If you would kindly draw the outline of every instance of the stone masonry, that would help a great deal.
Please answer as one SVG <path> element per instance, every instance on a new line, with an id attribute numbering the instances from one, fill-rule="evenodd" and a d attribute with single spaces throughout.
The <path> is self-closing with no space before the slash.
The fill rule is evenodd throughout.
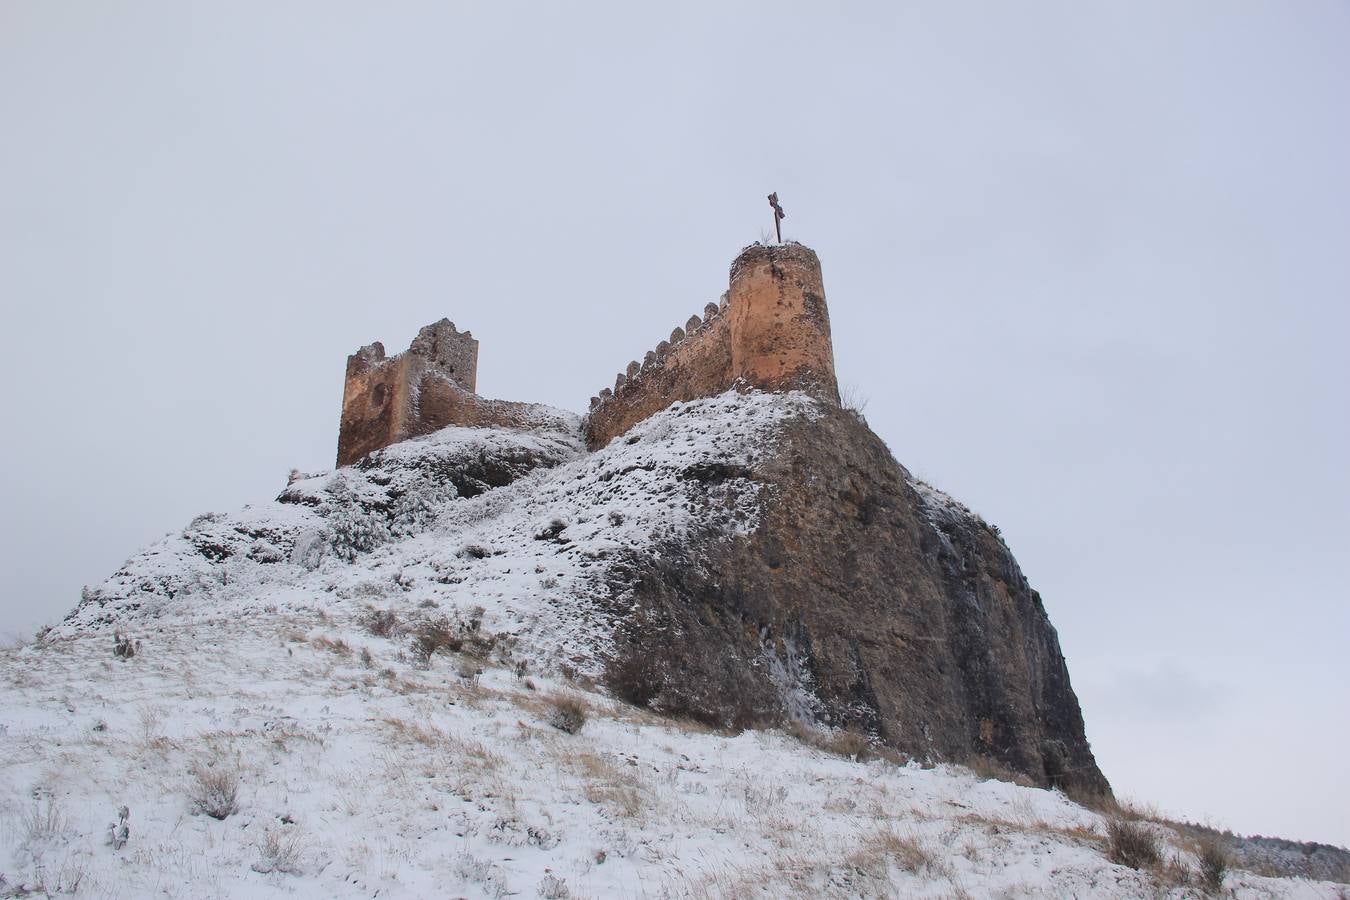
<path id="1" fill-rule="evenodd" d="M 449 425 L 511 427 L 527 427 L 538 423 L 539 411 L 534 405 L 486 399 L 475 394 L 478 343 L 469 332 L 460 333 L 448 318 L 422 328 L 407 351 L 389 359 L 381 342 L 365 346 L 348 358 L 336 465 L 350 465 L 372 452 L 402 440 L 434 432 Z"/>
<path id="2" fill-rule="evenodd" d="M 716 395 L 734 387 L 751 387 L 769 390 L 803 390 L 837 405 L 839 401 L 828 315 L 819 260 L 813 251 L 799 243 L 770 246 L 756 244 L 742 251 L 731 266 L 729 290 L 718 304 L 707 304 L 702 318 L 695 316 L 639 361 L 630 362 L 613 387 L 592 398 L 585 428 L 588 447 L 598 449 L 646 418 L 676 402 Z"/>
<path id="3" fill-rule="evenodd" d="M 598 449 L 629 428 L 673 403 L 717 395 L 729 389 L 803 390 L 837 405 L 839 399 L 820 262 L 811 249 L 793 242 L 780 245 L 747 247 L 731 264 L 729 289 L 719 304 L 710 303 L 639 361 L 631 361 L 613 386 L 592 399 L 584 427 L 588 448 Z M 479 342 L 446 319 L 422 328 L 406 352 L 389 358 L 380 342 L 367 345 L 348 358 L 336 464 L 348 465 L 383 447 L 451 425 L 524 427 L 539 414 L 528 404 L 483 399 L 475 392 Z"/>

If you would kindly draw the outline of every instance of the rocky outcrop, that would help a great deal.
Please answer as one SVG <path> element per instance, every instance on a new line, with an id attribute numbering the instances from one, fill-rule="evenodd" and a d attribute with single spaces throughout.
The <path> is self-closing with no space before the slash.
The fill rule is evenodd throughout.
<path id="1" fill-rule="evenodd" d="M 823 403 L 818 416 L 784 426 L 774 453 L 747 469 L 686 471 L 685 478 L 703 481 L 758 480 L 766 498 L 759 528 L 743 536 L 698 539 L 631 556 L 615 567 L 611 584 L 617 604 L 632 611 L 620 628 L 605 678 L 626 699 L 673 714 L 734 726 L 793 718 L 866 732 L 885 744 L 921 758 L 960 761 L 987 756 L 1043 785 L 1094 795 L 1109 794 L 1109 786 L 1095 764 L 1056 634 L 1037 595 L 995 530 L 958 503 L 913 479 L 855 414 Z"/>

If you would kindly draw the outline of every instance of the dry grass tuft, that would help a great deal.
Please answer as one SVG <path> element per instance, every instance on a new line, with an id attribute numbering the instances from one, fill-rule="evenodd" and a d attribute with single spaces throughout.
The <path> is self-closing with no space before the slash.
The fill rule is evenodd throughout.
<path id="1" fill-rule="evenodd" d="M 860 847 L 845 859 L 845 865 L 876 879 L 885 879 L 887 875 L 887 865 L 892 863 L 901 870 L 913 874 L 934 866 L 937 860 L 914 835 L 901 835 L 888 827 L 864 839 Z"/>
<path id="2" fill-rule="evenodd" d="M 1138 869 L 1157 869 L 1162 861 L 1157 839 L 1149 826 L 1141 821 L 1128 819 L 1121 817 L 1112 817 L 1107 820 L 1107 829 L 1108 857 L 1112 862 Z"/>
<path id="3" fill-rule="evenodd" d="M 234 766 L 220 759 L 216 759 L 206 764 L 196 763 L 190 771 L 189 798 L 195 812 L 220 820 L 224 819 L 238 811 L 239 774 Z"/>
<path id="4" fill-rule="evenodd" d="M 565 764 L 582 778 L 584 795 L 589 802 L 607 809 L 627 819 L 636 818 L 643 810 L 645 803 L 643 787 L 635 769 L 627 766 L 621 767 L 602 756 L 590 751 L 565 756 Z"/>
<path id="5" fill-rule="evenodd" d="M 902 766 L 909 762 L 908 756 L 875 740 L 868 735 L 854 730 L 828 730 L 814 727 L 798 722 L 793 722 L 786 726 L 786 730 L 804 744 L 834 755 L 859 762 L 880 759 Z"/>
<path id="6" fill-rule="evenodd" d="M 370 607 L 361 618 L 361 623 L 370 634 L 380 637 L 391 638 L 401 636 L 404 632 L 403 624 L 395 611 L 387 609 L 381 610 Z"/>
<path id="7" fill-rule="evenodd" d="M 302 873 L 301 860 L 304 848 L 303 836 L 298 830 L 292 829 L 268 828 L 258 844 L 259 859 L 250 866 L 254 871 L 265 874 L 274 872 L 297 875 Z"/>
<path id="8" fill-rule="evenodd" d="M 397 717 L 385 717 L 382 722 L 396 738 L 399 742 L 414 742 L 424 746 L 433 747 L 441 746 L 448 740 L 448 736 L 442 731 L 433 726 L 428 728 Z"/>
<path id="9" fill-rule="evenodd" d="M 548 707 L 547 718 L 548 724 L 568 734 L 576 734 L 584 727 L 587 717 L 587 705 L 578 698 L 566 694 L 554 693 L 545 698 Z"/>
<path id="10" fill-rule="evenodd" d="M 1038 787 L 1029 777 L 1022 773 L 1014 771 L 996 759 L 982 755 L 976 755 L 965 761 L 964 766 L 980 779 L 985 780 L 996 780 L 1015 784 L 1024 787 Z"/>
<path id="11" fill-rule="evenodd" d="M 309 639 L 309 642 L 315 649 L 328 650 L 340 656 L 346 657 L 352 653 L 352 648 L 341 638 L 330 638 L 322 635 Z"/>

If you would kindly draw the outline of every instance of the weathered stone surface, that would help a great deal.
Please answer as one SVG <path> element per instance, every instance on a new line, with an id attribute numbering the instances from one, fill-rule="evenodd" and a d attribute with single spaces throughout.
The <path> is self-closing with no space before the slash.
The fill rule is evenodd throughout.
<path id="1" fill-rule="evenodd" d="M 387 359 L 382 343 L 370 344 L 348 358 L 336 464 L 349 465 L 386 446 L 451 425 L 507 427 L 527 427 L 540 419 L 535 405 L 484 399 L 475 393 L 478 343 L 469 332 L 459 332 L 447 318 L 422 328 L 406 352 Z"/>
<path id="2" fill-rule="evenodd" d="M 871 733 L 892 747 L 922 758 L 959 761 L 985 755 L 1043 784 L 1096 795 L 1109 793 L 1084 734 L 1083 722 L 1054 630 L 1041 603 L 996 532 L 962 506 L 914 481 L 876 436 L 849 412 L 825 405 L 822 419 L 789 424 L 773 456 L 750 470 L 688 472 L 688 478 L 709 481 L 754 477 L 766 485 L 762 525 L 746 538 L 698 540 L 626 560 L 613 584 L 615 597 L 633 613 L 619 629 L 605 680 L 629 701 L 723 725 L 749 725 L 794 716 Z"/>
<path id="3" fill-rule="evenodd" d="M 839 403 L 828 315 L 819 260 L 814 252 L 798 243 L 770 246 L 754 245 L 742 251 L 730 267 L 730 289 L 720 305 L 707 304 L 704 320 L 695 314 L 656 347 L 656 356 L 666 361 L 659 377 L 634 379 L 630 370 L 623 394 L 592 409 L 585 424 L 588 447 L 595 450 L 644 419 L 676 402 L 714 396 L 736 385 L 774 390 L 800 389 L 832 403 Z"/>
<path id="4" fill-rule="evenodd" d="M 471 332 L 460 333 L 447 317 L 422 328 L 409 347 L 408 353 L 423 357 L 442 374 L 471 393 L 476 392 L 476 374 L 479 344 L 472 336 Z"/>

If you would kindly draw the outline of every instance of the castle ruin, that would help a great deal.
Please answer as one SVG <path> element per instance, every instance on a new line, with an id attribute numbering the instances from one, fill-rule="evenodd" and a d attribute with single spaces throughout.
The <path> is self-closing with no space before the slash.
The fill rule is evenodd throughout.
<path id="1" fill-rule="evenodd" d="M 718 304 L 710 303 L 638 361 L 632 360 L 613 385 L 592 398 L 583 429 L 587 445 L 593 451 L 674 402 L 714 396 L 730 389 L 802 390 L 836 405 L 840 402 L 819 257 L 807 247 L 793 242 L 770 246 L 755 244 L 742 251 L 730 266 L 729 289 Z M 446 319 L 423 328 L 406 352 L 387 359 L 382 343 L 370 344 L 348 358 L 336 464 L 347 465 L 384 446 L 451 425 L 520 427 L 529 421 L 531 405 L 484 399 L 476 393 L 478 342 Z"/>
<path id="2" fill-rule="evenodd" d="M 731 264 L 729 289 L 719 304 L 707 304 L 702 318 L 696 315 L 646 354 L 642 362 L 631 361 L 614 384 L 591 399 L 585 430 L 588 447 L 596 450 L 637 423 L 676 402 L 714 396 L 734 387 L 751 387 L 769 390 L 803 390 L 837 405 L 839 401 L 828 315 L 819 260 L 813 251 L 799 243 L 770 246 L 753 245 L 742 252 Z"/>
<path id="3" fill-rule="evenodd" d="M 475 392 L 479 342 L 468 332 L 459 332 L 450 320 L 444 319 L 422 328 L 406 352 L 388 358 L 380 341 L 367 345 L 347 359 L 336 465 L 347 466 L 388 445 L 455 425 L 483 427 L 526 427 L 536 420 L 532 404 L 484 399 Z"/>

